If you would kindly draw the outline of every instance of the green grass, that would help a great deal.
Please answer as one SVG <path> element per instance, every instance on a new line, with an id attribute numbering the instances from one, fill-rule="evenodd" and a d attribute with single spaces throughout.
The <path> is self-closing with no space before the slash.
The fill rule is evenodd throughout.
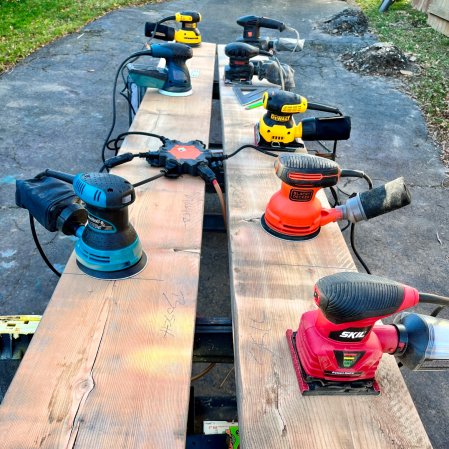
<path id="1" fill-rule="evenodd" d="M 404 78 L 408 85 L 410 92 L 418 101 L 427 118 L 430 130 L 442 145 L 445 152 L 444 159 L 449 160 L 449 38 L 431 28 L 427 23 L 427 14 L 414 10 L 409 0 L 397 0 L 386 13 L 382 14 L 378 12 L 380 0 L 354 0 L 367 16 L 372 29 L 382 41 L 391 42 L 404 52 L 412 53 L 416 58 L 416 62 L 420 68 L 420 72 L 418 76 Z"/>
<path id="2" fill-rule="evenodd" d="M 150 3 L 150 0 L 0 0 L 0 73 L 8 69 L 19 60 L 25 57 L 40 47 L 50 42 L 56 38 L 77 30 L 87 23 L 109 11 L 122 6 Z"/>

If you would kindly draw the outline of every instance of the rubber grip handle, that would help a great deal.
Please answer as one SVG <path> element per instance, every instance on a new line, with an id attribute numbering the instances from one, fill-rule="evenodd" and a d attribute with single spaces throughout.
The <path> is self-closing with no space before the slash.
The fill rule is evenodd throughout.
<path id="1" fill-rule="evenodd" d="M 301 120 L 302 126 L 302 134 L 301 138 L 305 141 L 320 140 L 346 140 L 350 138 L 351 128 L 351 119 L 347 116 L 342 117 L 328 117 L 316 118 L 314 117 Z"/>
<path id="2" fill-rule="evenodd" d="M 397 282 L 381 277 L 355 272 L 341 272 L 321 278 L 315 285 L 315 301 L 327 319 L 335 324 L 354 322 L 371 318 L 378 318 L 390 315 L 399 310 L 405 298 L 405 286 Z"/>
<path id="3" fill-rule="evenodd" d="M 265 17 L 261 17 L 258 19 L 258 23 L 259 27 L 260 27 L 279 30 L 281 32 L 285 30 L 286 26 L 283 22 L 279 21 L 278 20 Z"/>
<path id="4" fill-rule="evenodd" d="M 169 42 L 170 43 L 152 44 L 151 47 L 151 54 L 153 57 L 166 59 L 168 63 L 168 61 L 174 59 L 181 59 L 186 60 L 192 58 L 193 54 L 192 48 L 184 44 L 179 43 Z"/>
<path id="5" fill-rule="evenodd" d="M 259 55 L 260 50 L 256 47 L 246 43 L 240 42 L 234 42 L 226 45 L 224 50 L 226 55 L 231 58 L 244 59 L 249 59 L 258 55 Z"/>
<path id="6" fill-rule="evenodd" d="M 196 11 L 181 11 L 181 12 L 177 14 L 176 19 L 180 21 L 180 22 L 189 23 L 196 23 L 200 22 L 202 18 L 200 13 Z M 192 18 L 191 19 L 191 20 L 184 21 L 183 19 L 184 19 L 188 17 Z"/>
<path id="7" fill-rule="evenodd" d="M 338 164 L 334 161 L 316 156 L 307 154 L 281 154 L 275 162 L 275 167 L 276 175 L 285 183 L 293 187 L 317 187 L 322 188 L 334 186 L 338 182 L 340 170 Z"/>
<path id="8" fill-rule="evenodd" d="M 67 173 L 56 171 L 50 169 L 46 169 L 44 173 L 45 173 L 46 176 L 58 179 L 66 182 L 70 184 L 73 184 L 76 175 L 72 175 Z"/>
<path id="9" fill-rule="evenodd" d="M 403 176 L 384 185 L 362 193 L 359 196 L 360 200 L 366 219 L 370 219 L 403 207 L 411 203 L 411 195 L 409 190 L 405 184 Z"/>
<path id="10" fill-rule="evenodd" d="M 332 113 L 340 115 L 342 115 L 341 111 L 338 108 L 322 104 L 310 102 L 308 102 L 308 110 L 314 110 L 319 111 Z"/>

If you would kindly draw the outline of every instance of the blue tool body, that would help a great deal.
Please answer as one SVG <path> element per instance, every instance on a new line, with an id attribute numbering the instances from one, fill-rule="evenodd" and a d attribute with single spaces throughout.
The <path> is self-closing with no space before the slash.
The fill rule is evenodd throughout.
<path id="1" fill-rule="evenodd" d="M 128 206 L 135 201 L 135 194 L 134 187 L 124 178 L 108 173 L 84 173 L 73 175 L 47 170 L 45 174 L 73 184 L 74 193 L 84 202 L 87 213 L 87 225 L 77 227 L 76 234 L 79 238 L 75 247 L 77 263 L 81 270 L 94 277 L 108 279 L 118 279 L 133 276 L 139 272 L 145 267 L 147 259 L 135 229 L 129 222 L 128 213 Z"/>

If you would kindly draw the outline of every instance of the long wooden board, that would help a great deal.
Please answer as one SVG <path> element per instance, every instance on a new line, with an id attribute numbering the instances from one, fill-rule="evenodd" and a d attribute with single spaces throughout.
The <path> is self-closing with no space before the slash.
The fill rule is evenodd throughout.
<path id="1" fill-rule="evenodd" d="M 72 256 L 49 304 L 39 327 L 0 408 L 0 448 L 5 449 L 66 449 L 183 448 L 185 443 L 202 229 L 204 197 L 204 181 L 185 177 L 177 180 L 160 179 L 137 189 L 137 200 L 131 209 L 130 218 L 138 233 L 149 260 L 145 270 L 134 278 L 120 281 L 102 281 L 89 278 L 79 271 Z M 182 140 L 199 139 L 208 142 L 210 122 L 215 52 L 215 44 L 203 44 L 188 63 L 195 76 L 192 80 L 194 94 L 184 98 L 169 98 L 152 91 L 147 93 L 131 129 L 163 134 L 168 137 Z M 157 173 L 143 161 L 137 161 L 114 171 L 133 182 Z M 159 141 L 134 136 L 124 143 L 121 151 L 139 151 L 159 148 Z"/>
<path id="2" fill-rule="evenodd" d="M 428 9 L 428 24 L 432 26 L 434 29 L 447 36 L 449 36 L 449 0 L 433 0 Z"/>
<path id="3" fill-rule="evenodd" d="M 384 356 L 377 375 L 383 394 L 378 397 L 305 397 L 300 394 L 285 335 L 286 328 L 296 329 L 302 312 L 313 309 L 313 285 L 320 277 L 340 271 L 356 271 L 354 263 L 337 224 L 325 226 L 316 239 L 304 242 L 287 242 L 268 235 L 260 226 L 260 218 L 271 195 L 278 189 L 280 182 L 273 171 L 273 159 L 250 150 L 245 150 L 227 162 L 226 167 L 232 303 L 238 410 L 241 444 L 244 449 L 276 448 L 339 449 L 431 448 L 430 443 L 401 375 L 392 356 Z M 222 46 L 218 46 L 218 54 L 221 80 L 220 89 L 224 145 L 227 154 L 244 144 L 253 143 L 253 126 L 264 112 L 260 109 L 246 111 L 238 103 L 230 87 L 225 86 L 222 80 L 223 68 L 227 61 Z"/>

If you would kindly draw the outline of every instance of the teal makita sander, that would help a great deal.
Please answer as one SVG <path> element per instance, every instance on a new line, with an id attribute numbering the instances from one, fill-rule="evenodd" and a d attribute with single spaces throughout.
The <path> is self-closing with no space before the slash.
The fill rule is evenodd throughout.
<path id="1" fill-rule="evenodd" d="M 73 175 L 48 169 L 31 180 L 18 180 L 16 184 L 16 204 L 21 207 L 27 209 L 32 217 L 48 230 L 52 232 L 59 230 L 68 235 L 74 235 L 78 237 L 75 250 L 78 267 L 85 273 L 93 277 L 103 279 L 124 279 L 135 275 L 144 269 L 147 259 L 135 229 L 129 222 L 128 208 L 135 200 L 134 186 L 121 177 L 107 173 L 84 173 Z"/>

